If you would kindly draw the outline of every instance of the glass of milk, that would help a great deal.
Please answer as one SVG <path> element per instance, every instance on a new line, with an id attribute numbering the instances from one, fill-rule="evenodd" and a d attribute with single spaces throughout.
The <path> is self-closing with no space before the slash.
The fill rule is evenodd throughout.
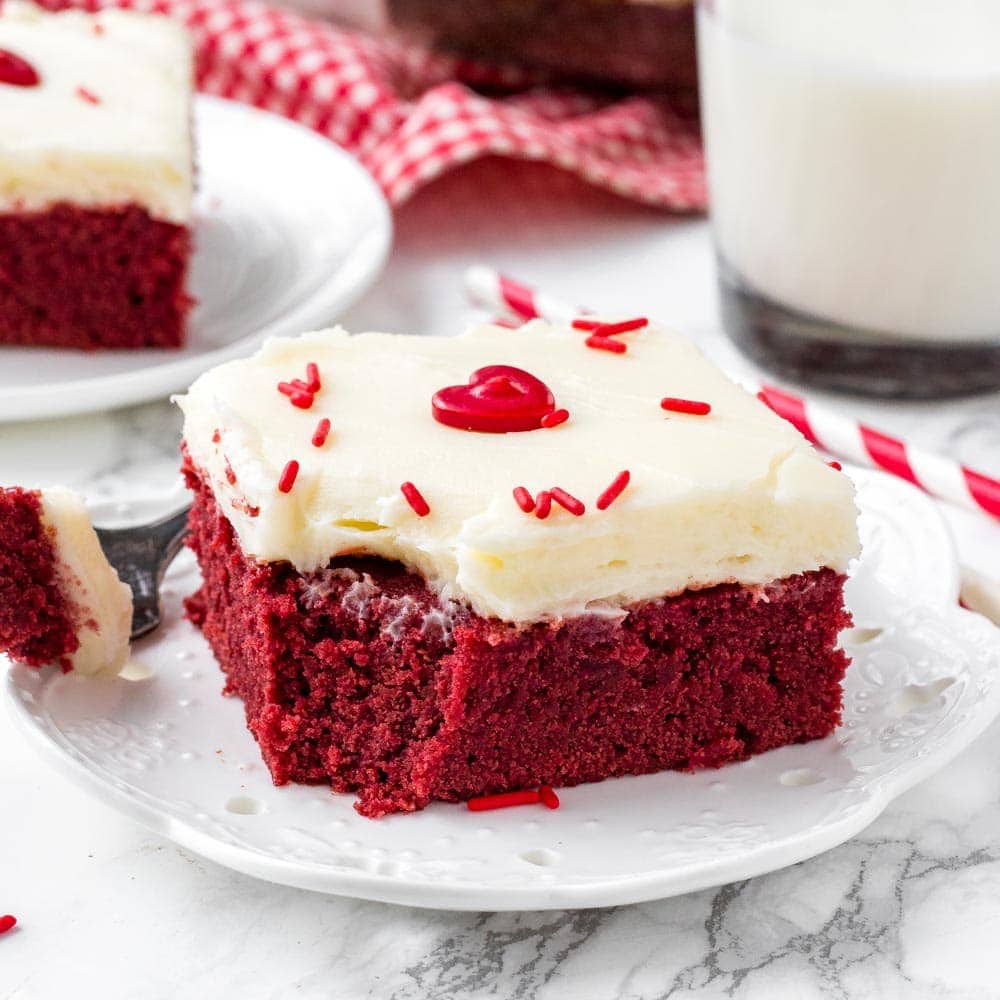
<path id="1" fill-rule="evenodd" d="M 754 360 L 788 378 L 816 385 L 887 396 L 923 398 L 1000 388 L 1000 0 L 699 0 L 698 29 L 702 114 L 724 321 L 729 334 Z"/>

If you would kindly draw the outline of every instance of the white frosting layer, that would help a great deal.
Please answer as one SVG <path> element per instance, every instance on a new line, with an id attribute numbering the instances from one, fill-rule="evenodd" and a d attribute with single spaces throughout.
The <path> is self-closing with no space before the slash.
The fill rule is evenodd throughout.
<path id="1" fill-rule="evenodd" d="M 56 554 L 58 579 L 76 624 L 80 647 L 68 659 L 75 671 L 85 675 L 117 676 L 128 657 L 133 604 L 130 588 L 121 581 L 103 553 L 82 500 L 76 493 L 62 488 L 48 488 L 40 492 L 43 522 L 50 529 Z"/>
<path id="2" fill-rule="evenodd" d="M 156 218 L 186 225 L 191 214 L 192 170 L 190 111 L 193 71 L 191 42 L 182 26 L 164 17 L 111 10 L 94 15 L 73 11 L 51 14 L 19 0 L 8 0 L 0 6 L 0 47 L 26 59 L 42 77 L 39 86 L 23 87 L 0 84 L 0 210 L 40 210 L 60 200 L 95 208 L 135 202 Z M 99 100 L 95 105 L 79 96 L 80 87 Z"/>
<path id="3" fill-rule="evenodd" d="M 202 376 L 179 402 L 186 416 L 184 433 L 192 459 L 207 477 L 246 554 L 265 561 L 288 560 L 300 571 L 316 570 L 337 554 L 366 553 L 401 560 L 452 597 L 467 600 L 478 613 L 520 622 L 580 614 L 593 602 L 632 602 L 729 581 L 754 585 L 821 566 L 842 570 L 858 549 L 852 486 L 845 476 L 828 467 L 796 431 L 715 369 L 687 339 L 655 328 L 626 336 L 628 354 L 616 355 L 584 347 L 585 334 L 536 322 L 515 331 L 485 325 L 453 339 L 328 331 L 269 342 L 255 357 L 223 365 Z M 571 420 L 554 429 L 499 435 L 467 432 L 444 426 L 431 417 L 431 397 L 441 387 L 465 383 L 473 370 L 493 363 L 521 367 L 545 381 Z M 575 517 L 556 505 L 547 521 L 522 513 L 511 496 L 518 484 L 535 493 L 559 485 L 588 505 L 584 517 Z M 319 364 L 324 387 L 309 411 L 294 408 L 276 389 L 277 381 L 304 377 L 308 361 Z M 707 418 L 664 413 L 658 406 L 663 395 L 706 400 L 713 408 Z M 597 511 L 594 500 L 623 468 L 631 472 L 631 486 L 607 511 Z M 413 481 L 432 507 L 428 517 L 416 517 L 399 492 L 403 481 Z M 291 458 L 302 464 L 295 487 L 286 495 L 275 489 L 282 469 Z M 321 450 L 309 444 L 314 426 L 324 415 L 332 421 L 331 437 Z"/>

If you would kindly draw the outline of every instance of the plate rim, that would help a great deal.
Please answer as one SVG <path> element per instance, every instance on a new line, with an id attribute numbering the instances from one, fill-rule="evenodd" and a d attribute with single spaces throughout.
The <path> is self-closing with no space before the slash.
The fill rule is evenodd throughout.
<path id="1" fill-rule="evenodd" d="M 266 118 L 272 127 L 282 128 L 340 160 L 370 196 L 379 223 L 364 237 L 366 263 L 357 281 L 334 297 L 323 292 L 331 286 L 327 281 L 309 297 L 260 328 L 224 346 L 183 358 L 163 356 L 148 366 L 125 372 L 95 375 L 22 387 L 0 387 L 0 424 L 36 421 L 113 410 L 167 397 L 172 392 L 182 390 L 201 371 L 253 351 L 268 338 L 302 332 L 352 307 L 375 283 L 384 270 L 395 237 L 392 209 L 377 182 L 354 156 L 338 144 L 290 118 L 238 101 L 198 92 L 193 105 L 209 114 L 242 114 Z M 36 406 L 15 412 L 29 402 Z M 4 347 L 0 344 L 0 360 Z"/>
<path id="2" fill-rule="evenodd" d="M 543 882 L 507 885 L 498 897 L 496 884 L 470 879 L 455 883 L 405 879 L 356 868 L 277 858 L 215 837 L 176 816 L 147 803 L 145 790 L 125 782 L 118 787 L 94 772 L 34 722 L 28 706 L 18 692 L 15 674 L 28 668 L 8 668 L 3 689 L 10 716 L 36 752 L 56 770 L 128 818 L 215 863 L 266 881 L 322 893 L 427 909 L 502 912 L 531 910 L 584 909 L 640 903 L 702 890 L 772 872 L 816 856 L 847 841 L 867 827 L 896 798 L 943 767 L 971 744 L 1000 715 L 1000 688 L 990 704 L 953 732 L 946 744 L 866 783 L 864 794 L 833 818 L 741 852 L 735 862 L 727 856 L 687 866 L 605 877 L 566 885 Z M 910 486 L 885 475 L 864 470 L 862 477 L 904 488 L 921 499 L 954 551 L 950 530 L 937 505 Z M 968 623 L 982 617 L 958 606 L 958 572 L 947 577 L 947 588 L 954 603 L 933 609 L 942 620 Z M 811 744 L 833 743 L 835 735 Z M 999 639 L 1000 630 L 990 627 Z"/>
<path id="3" fill-rule="evenodd" d="M 267 882 L 328 895 L 431 910 L 467 912 L 518 912 L 534 910 L 592 909 L 644 903 L 700 891 L 778 871 L 817 856 L 846 842 L 873 822 L 893 800 L 950 762 L 995 720 L 982 712 L 983 726 L 970 726 L 968 740 L 955 740 L 946 754 L 923 759 L 894 783 L 880 778 L 874 794 L 862 799 L 842 817 L 815 830 L 803 830 L 742 855 L 743 863 L 735 866 L 725 859 L 699 864 L 685 878 L 661 872 L 645 872 L 566 886 L 546 884 L 507 886 L 502 899 L 486 903 L 483 898 L 497 892 L 494 884 L 469 880 L 458 883 L 401 881 L 373 872 L 276 859 L 244 847 L 227 844 L 105 782 L 30 723 L 11 692 L 14 670 L 8 670 L 6 698 L 9 714 L 32 747 L 53 769 L 123 816 L 214 863 Z"/>

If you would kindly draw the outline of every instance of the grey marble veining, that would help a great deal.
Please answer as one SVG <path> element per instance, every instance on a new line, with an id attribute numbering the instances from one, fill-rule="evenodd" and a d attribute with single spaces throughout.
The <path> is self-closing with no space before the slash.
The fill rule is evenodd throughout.
<path id="1" fill-rule="evenodd" d="M 995 834 L 1000 816 L 1000 779 L 975 780 L 992 769 L 1000 747 L 1000 728 L 996 728 L 947 771 L 901 799 L 862 836 L 813 860 L 760 878 L 670 900 L 605 910 L 459 915 L 330 898 L 257 882 L 215 866 L 125 824 L 57 778 L 44 790 L 19 780 L 7 802 L 18 814 L 38 816 L 49 792 L 82 829 L 68 840 L 66 826 L 5 832 L 5 857 L 26 857 L 28 871 L 4 879 L 3 896 L 19 896 L 24 930 L 6 941 L 0 957 L 0 997 L 59 996 L 81 970 L 103 968 L 105 997 L 369 997 L 396 1000 L 465 1000 L 477 997 L 595 1000 L 653 1000 L 694 997 L 995 997 L 1000 958 L 995 946 L 1000 870 Z M 83 851 L 84 862 L 66 856 Z"/>

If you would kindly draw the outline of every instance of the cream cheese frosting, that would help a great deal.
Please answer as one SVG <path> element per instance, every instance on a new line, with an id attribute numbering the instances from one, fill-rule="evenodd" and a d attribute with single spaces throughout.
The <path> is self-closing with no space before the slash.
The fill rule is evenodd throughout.
<path id="1" fill-rule="evenodd" d="M 54 547 L 58 581 L 76 625 L 79 648 L 67 658 L 73 670 L 83 675 L 116 676 L 128 659 L 133 604 L 131 590 L 118 576 L 106 559 L 81 498 L 71 490 L 55 487 L 40 491 L 43 524 L 48 528 Z"/>
<path id="2" fill-rule="evenodd" d="M 262 561 L 288 560 L 301 572 L 318 570 L 336 555 L 365 553 L 397 560 L 417 571 L 446 596 L 468 602 L 477 613 L 515 622 L 555 619 L 725 582 L 755 585 L 825 566 L 842 572 L 859 549 L 852 484 L 819 457 L 797 431 L 724 376 L 684 337 L 653 327 L 623 336 L 629 352 L 619 355 L 585 347 L 586 334 L 536 321 L 514 330 L 484 324 L 454 339 L 369 333 L 351 336 L 340 328 L 269 342 L 252 358 L 225 364 L 201 376 L 181 399 L 187 449 L 232 524 L 245 554 Z M 516 366 L 541 379 L 571 416 L 559 427 L 504 434 L 475 433 L 440 424 L 432 417 L 431 398 L 441 388 L 466 383 L 472 371 L 491 364 Z M 557 485 L 583 502 L 587 511 L 578 518 L 557 505 L 545 521 L 521 511 L 511 495 L 517 485 L 535 494 Z M 317 364 L 323 384 L 310 410 L 295 408 L 276 383 L 304 377 L 308 362 Z M 665 412 L 658 405 L 665 395 L 707 401 L 712 409 L 707 417 Z M 607 510 L 597 510 L 595 500 L 622 469 L 630 471 L 630 486 Z M 418 517 L 399 489 L 411 481 L 426 500 L 431 513 Z M 300 464 L 293 489 L 283 494 L 276 485 L 290 460 Z M 321 449 L 310 444 L 312 432 L 322 417 L 330 420 L 330 435 Z"/>
<path id="3" fill-rule="evenodd" d="M 29 62 L 41 78 L 37 86 L 0 85 L 0 210 L 40 210 L 62 200 L 92 208 L 137 203 L 158 219 L 186 225 L 191 213 L 192 183 L 192 151 L 190 121 L 193 63 L 191 43 L 183 27 L 169 18 L 122 11 L 49 13 L 19 0 L 8 0 L 0 6 L 0 47 Z"/>

